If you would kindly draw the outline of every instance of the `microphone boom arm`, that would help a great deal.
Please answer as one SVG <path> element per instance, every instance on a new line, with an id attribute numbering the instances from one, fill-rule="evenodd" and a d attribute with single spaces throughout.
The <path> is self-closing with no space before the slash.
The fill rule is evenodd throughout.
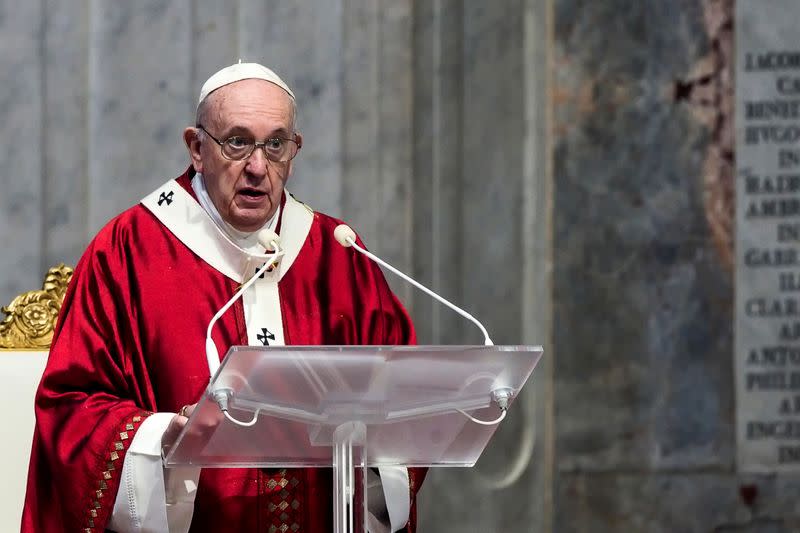
<path id="1" fill-rule="evenodd" d="M 471 321 L 478 327 L 484 336 L 484 344 L 488 346 L 493 345 L 488 333 L 484 326 L 473 316 L 464 310 L 455 305 L 426 287 L 360 246 L 355 241 L 354 234 L 343 234 L 341 238 L 358 251 L 380 265 L 384 267 L 413 285 L 417 288 Z"/>

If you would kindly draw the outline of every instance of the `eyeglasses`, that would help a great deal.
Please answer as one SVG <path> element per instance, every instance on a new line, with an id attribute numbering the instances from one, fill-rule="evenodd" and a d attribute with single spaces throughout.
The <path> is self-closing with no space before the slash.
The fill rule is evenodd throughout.
<path id="1" fill-rule="evenodd" d="M 263 147 L 267 159 L 274 162 L 287 162 L 294 158 L 302 146 L 294 139 L 281 138 L 277 137 L 268 139 L 262 142 L 257 142 L 253 138 L 245 136 L 232 136 L 222 141 L 218 140 L 203 126 L 198 123 L 197 128 L 203 131 L 221 147 L 221 153 L 226 159 L 236 161 L 242 161 L 248 159 L 256 148 Z"/>

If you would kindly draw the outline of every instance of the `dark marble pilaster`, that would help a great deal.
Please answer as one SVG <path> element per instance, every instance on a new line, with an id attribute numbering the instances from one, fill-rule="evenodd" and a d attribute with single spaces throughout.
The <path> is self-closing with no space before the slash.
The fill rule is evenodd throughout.
<path id="1" fill-rule="evenodd" d="M 702 198 L 702 165 L 708 140 L 706 127 L 694 120 L 686 107 L 672 101 L 674 81 L 684 75 L 707 51 L 700 4 L 689 0 L 665 4 L 616 0 L 603 2 L 560 0 L 555 3 L 555 106 L 554 317 L 558 465 L 561 471 L 588 470 L 690 468 L 730 468 L 732 460 L 731 280 L 712 244 Z M 558 513 L 569 513 L 571 502 L 564 501 Z"/>
<path id="2" fill-rule="evenodd" d="M 796 531 L 799 524 L 796 509 L 796 501 L 800 487 L 797 481 L 765 476 L 753 476 L 739 477 L 733 474 L 713 473 L 657 473 L 583 473 L 562 475 L 559 481 L 558 499 L 561 506 L 566 502 L 580 502 L 568 512 L 559 512 L 555 530 L 561 533 L 606 532 L 659 533 L 688 532 L 750 533 L 790 533 Z"/>

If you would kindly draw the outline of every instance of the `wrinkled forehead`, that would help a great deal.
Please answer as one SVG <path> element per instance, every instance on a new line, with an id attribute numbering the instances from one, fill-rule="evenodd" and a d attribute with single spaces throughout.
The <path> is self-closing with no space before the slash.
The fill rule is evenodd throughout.
<path id="1" fill-rule="evenodd" d="M 267 81 L 258 79 L 247 79 L 232 83 L 220 88 L 209 94 L 201 105 L 203 116 L 197 118 L 221 126 L 229 126 L 232 122 L 239 123 L 256 123 L 268 121 L 274 125 L 280 123 L 288 129 L 291 128 L 294 118 L 294 100 L 281 88 Z"/>

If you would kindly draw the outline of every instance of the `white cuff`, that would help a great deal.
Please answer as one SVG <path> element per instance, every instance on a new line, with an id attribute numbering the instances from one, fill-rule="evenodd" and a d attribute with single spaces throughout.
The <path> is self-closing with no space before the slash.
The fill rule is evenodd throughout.
<path id="1" fill-rule="evenodd" d="M 191 521 L 200 468 L 184 467 L 164 470 L 161 457 L 161 442 L 162 436 L 175 414 L 171 413 L 154 413 L 144 420 L 133 439 L 124 460 L 119 490 L 108 527 L 120 533 L 134 533 L 159 532 L 184 533 L 188 531 Z"/>
<path id="2" fill-rule="evenodd" d="M 404 467 L 389 466 L 385 467 L 378 467 L 382 485 L 386 506 L 390 520 L 390 526 L 392 533 L 401 529 L 408 523 L 411 502 L 410 495 L 410 489 L 408 469 Z"/>

